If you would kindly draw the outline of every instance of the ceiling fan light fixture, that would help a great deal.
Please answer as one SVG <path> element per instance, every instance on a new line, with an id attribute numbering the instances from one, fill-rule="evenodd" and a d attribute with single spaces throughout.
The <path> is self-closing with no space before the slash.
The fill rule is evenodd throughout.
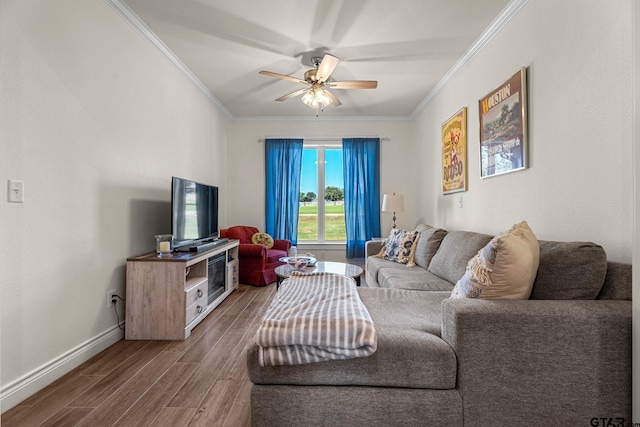
<path id="1" fill-rule="evenodd" d="M 332 103 L 332 99 L 328 96 L 324 89 L 321 89 L 317 91 L 316 96 L 319 101 L 326 106 L 331 104 Z"/>
<path id="2" fill-rule="evenodd" d="M 301 99 L 304 104 L 312 108 L 316 109 L 320 107 L 323 108 L 331 104 L 332 100 L 326 93 L 324 89 L 320 87 L 313 87 L 307 91 Z"/>
<path id="3" fill-rule="evenodd" d="M 307 104 L 305 105 L 310 105 L 314 97 L 313 92 L 311 89 L 305 93 L 301 99 L 303 103 Z"/>

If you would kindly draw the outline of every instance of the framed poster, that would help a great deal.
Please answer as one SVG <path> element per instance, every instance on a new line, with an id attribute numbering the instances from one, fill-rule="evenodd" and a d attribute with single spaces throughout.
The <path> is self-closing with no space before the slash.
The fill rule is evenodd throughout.
<path id="1" fill-rule="evenodd" d="M 458 192 L 467 190 L 467 128 L 466 107 L 464 107 L 442 124 L 442 166 L 443 170 L 442 181 L 442 188 L 443 194 Z"/>
<path id="2" fill-rule="evenodd" d="M 526 67 L 523 67 L 508 80 L 479 101 L 481 178 L 484 178 L 524 169 L 528 167 L 527 150 L 527 112 Z"/>

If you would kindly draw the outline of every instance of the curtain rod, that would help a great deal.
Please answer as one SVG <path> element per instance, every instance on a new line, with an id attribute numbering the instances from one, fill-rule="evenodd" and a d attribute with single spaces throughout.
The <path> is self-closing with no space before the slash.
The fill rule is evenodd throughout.
<path id="1" fill-rule="evenodd" d="M 302 139 L 305 141 L 318 142 L 322 141 L 333 142 L 341 142 L 345 138 L 380 138 L 380 140 L 384 142 L 391 141 L 391 137 L 380 137 L 376 136 L 360 136 L 338 137 L 334 136 L 330 137 L 320 137 L 322 136 L 307 137 L 275 136 L 267 136 L 264 138 L 259 138 L 256 142 L 261 143 L 265 141 L 265 139 Z"/>

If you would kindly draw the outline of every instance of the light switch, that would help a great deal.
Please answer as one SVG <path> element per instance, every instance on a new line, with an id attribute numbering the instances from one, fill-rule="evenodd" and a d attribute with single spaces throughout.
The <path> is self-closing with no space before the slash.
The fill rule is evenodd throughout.
<path id="1" fill-rule="evenodd" d="M 463 197 L 459 197 L 458 200 L 458 206 L 459 208 L 463 208 Z"/>
<path id="2" fill-rule="evenodd" d="M 9 180 L 8 183 L 8 201 L 15 203 L 20 203 L 24 202 L 24 185 L 23 181 Z"/>

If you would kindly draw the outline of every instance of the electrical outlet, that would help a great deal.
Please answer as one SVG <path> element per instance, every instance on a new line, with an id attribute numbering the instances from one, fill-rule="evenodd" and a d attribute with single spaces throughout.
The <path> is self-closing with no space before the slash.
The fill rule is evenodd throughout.
<path id="1" fill-rule="evenodd" d="M 113 305 L 113 303 L 114 297 L 112 296 L 116 294 L 116 290 L 114 289 L 107 291 L 107 308 L 111 308 Z"/>

